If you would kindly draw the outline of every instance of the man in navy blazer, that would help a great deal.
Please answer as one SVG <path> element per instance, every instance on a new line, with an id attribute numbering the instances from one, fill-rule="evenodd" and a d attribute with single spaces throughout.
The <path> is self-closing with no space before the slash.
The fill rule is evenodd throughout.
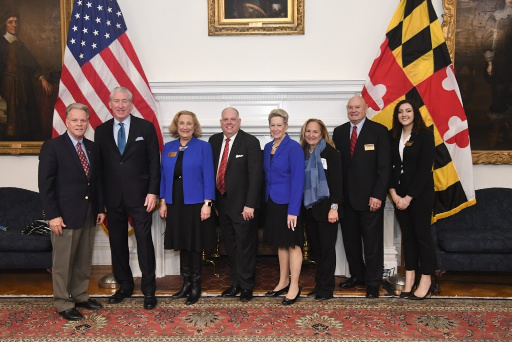
<path id="1" fill-rule="evenodd" d="M 349 288 L 365 283 L 367 284 L 366 297 L 371 298 L 378 298 L 383 272 L 384 255 L 383 246 L 383 210 L 391 173 L 391 163 L 390 140 L 387 128 L 366 118 L 367 105 L 361 96 L 354 96 L 347 103 L 348 122 L 334 129 L 333 140 L 341 155 L 343 175 L 343 209 L 344 215 L 341 225 L 344 245 L 351 276 L 345 283 L 341 284 L 341 288 Z M 351 137 L 356 126 L 357 140 L 351 156 Z"/>
<path id="2" fill-rule="evenodd" d="M 160 156 L 158 140 L 153 124 L 130 114 L 133 107 L 131 91 L 123 87 L 117 87 L 111 93 L 109 105 L 112 111 L 113 118 L 98 126 L 95 132 L 95 141 L 99 146 L 102 165 L 102 179 L 108 218 L 108 225 L 113 271 L 116 280 L 120 285 L 119 290 L 109 299 L 109 303 L 120 303 L 124 298 L 131 297 L 134 289 L 134 281 L 129 262 L 128 235 L 128 216 L 132 218 L 137 244 L 138 261 L 142 273 L 141 290 L 145 297 L 144 302 L 144 309 L 151 309 L 156 307 L 157 301 L 155 296 L 156 286 L 155 271 L 156 265 L 154 247 L 151 234 L 152 218 L 152 211 L 156 205 L 160 184 Z"/>
<path id="3" fill-rule="evenodd" d="M 95 226 L 102 223 L 105 217 L 103 201 L 99 184 L 99 152 L 96 144 L 84 137 L 88 125 L 89 111 L 86 105 L 75 103 L 68 106 L 66 110 L 66 122 L 67 132 L 53 139 L 45 141 L 41 148 L 38 177 L 39 190 L 45 217 L 49 222 L 53 249 L 52 274 L 54 305 L 59 314 L 69 320 L 80 320 L 84 316 L 75 308 L 98 309 L 103 306 L 87 295 L 95 232 Z"/>
<path id="4" fill-rule="evenodd" d="M 241 121 L 238 111 L 234 108 L 228 107 L 222 111 L 220 123 L 223 132 L 211 136 L 209 141 L 212 146 L 217 184 L 219 180 L 219 170 L 226 144 L 226 138 L 231 139 L 228 143 L 229 151 L 224 179 L 225 187 L 225 192 L 220 193 L 218 183 L 216 189 L 216 208 L 218 212 L 222 235 L 230 263 L 230 270 L 231 286 L 222 293 L 221 297 L 234 297 L 240 292 L 240 300 L 245 301 L 252 300 L 254 283 L 257 245 L 257 229 L 255 217 L 255 209 L 259 208 L 263 177 L 262 152 L 258 139 L 240 129 Z"/>

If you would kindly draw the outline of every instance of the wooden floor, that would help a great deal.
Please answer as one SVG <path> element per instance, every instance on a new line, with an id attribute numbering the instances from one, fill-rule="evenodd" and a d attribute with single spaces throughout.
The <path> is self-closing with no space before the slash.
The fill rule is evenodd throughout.
<path id="1" fill-rule="evenodd" d="M 441 290 L 440 297 L 458 297 L 503 298 L 512 299 L 512 273 L 481 272 L 477 273 L 465 272 L 449 272 L 441 277 Z M 0 296 L 52 296 L 52 290 L 51 273 L 45 270 L 0 270 Z M 203 295 L 217 295 L 230 285 L 228 264 L 225 256 L 215 260 L 215 273 L 212 265 L 208 264 L 203 265 L 202 280 Z M 279 276 L 279 269 L 277 257 L 258 257 L 256 274 L 255 295 L 262 295 L 267 291 L 273 289 Z M 106 274 L 111 272 L 110 266 L 93 266 L 91 273 L 89 292 L 90 296 L 109 296 L 114 293 L 116 289 L 103 289 L 98 284 L 99 280 Z M 157 295 L 170 295 L 178 290 L 182 281 L 181 276 L 167 276 L 157 279 Z M 305 265 L 302 269 L 300 283 L 302 294 L 307 294 L 314 286 L 315 267 Z M 365 286 L 349 290 L 340 290 L 339 282 L 345 281 L 343 277 L 336 277 L 336 287 L 335 296 L 365 296 Z M 136 279 L 136 286 L 135 295 L 140 294 L 140 279 Z M 385 290 L 381 290 L 381 296 L 387 295 Z"/>

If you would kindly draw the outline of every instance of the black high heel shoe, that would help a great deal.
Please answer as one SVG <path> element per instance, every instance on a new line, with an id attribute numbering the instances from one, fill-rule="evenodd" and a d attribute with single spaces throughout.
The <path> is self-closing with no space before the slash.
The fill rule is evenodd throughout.
<path id="1" fill-rule="evenodd" d="M 289 288 L 289 285 L 280 290 L 274 291 L 269 291 L 266 293 L 265 294 L 266 297 L 276 297 L 288 292 Z"/>
<path id="2" fill-rule="evenodd" d="M 413 292 L 409 297 L 406 297 L 406 299 L 415 300 L 423 300 L 428 297 L 432 297 L 431 296 L 433 292 L 435 287 L 434 284 L 431 284 L 427 293 L 422 297 L 415 296 Z"/>
<path id="3" fill-rule="evenodd" d="M 413 295 L 412 291 L 406 292 L 402 291 L 399 296 L 399 298 L 404 299 L 405 299 L 411 296 L 412 293 Z"/>
<path id="4" fill-rule="evenodd" d="M 283 305 L 291 305 L 295 303 L 300 296 L 301 292 L 301 291 L 300 287 L 299 290 L 297 294 L 294 299 L 289 299 L 285 297 L 282 302 Z"/>

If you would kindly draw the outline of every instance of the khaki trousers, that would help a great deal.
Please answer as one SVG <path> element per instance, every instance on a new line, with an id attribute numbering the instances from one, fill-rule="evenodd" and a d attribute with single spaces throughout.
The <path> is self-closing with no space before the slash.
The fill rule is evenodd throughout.
<path id="1" fill-rule="evenodd" d="M 52 274 L 54 305 L 58 312 L 60 312 L 75 307 L 75 303 L 83 302 L 89 300 L 88 290 L 93 248 L 94 244 L 95 228 L 95 220 L 90 207 L 85 226 L 78 229 L 68 229 L 64 228 L 62 235 L 58 236 L 51 232 L 51 240 L 53 248 L 52 257 L 53 261 Z"/>

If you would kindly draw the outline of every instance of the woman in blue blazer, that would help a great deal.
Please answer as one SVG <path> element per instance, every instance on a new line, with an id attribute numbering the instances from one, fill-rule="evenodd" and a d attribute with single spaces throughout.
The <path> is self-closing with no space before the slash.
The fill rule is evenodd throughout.
<path id="1" fill-rule="evenodd" d="M 396 105 L 393 116 L 392 139 L 392 163 L 393 169 L 389 192 L 395 205 L 395 211 L 402 233 L 406 277 L 405 286 L 399 297 L 411 299 L 424 299 L 432 290 L 431 275 L 435 273 L 436 263 L 436 257 L 431 232 L 431 219 L 435 194 L 433 176 L 433 168 L 435 148 L 434 136 L 431 130 L 427 128 L 416 104 L 410 100 L 403 100 Z M 417 289 L 413 293 L 413 286 L 415 282 L 416 270 L 421 276 Z"/>
<path id="2" fill-rule="evenodd" d="M 171 135 L 177 139 L 165 144 L 162 155 L 161 167 L 160 206 L 160 216 L 167 221 L 164 243 L 164 249 L 180 250 L 180 270 L 184 280 L 181 290 L 173 295 L 173 299 L 187 296 L 186 305 L 195 304 L 201 295 L 201 281 L 202 250 L 215 247 L 216 241 L 216 233 L 211 213 L 212 201 L 215 195 L 215 186 L 212 149 L 209 143 L 198 139 L 201 135 L 201 127 L 194 113 L 187 111 L 180 111 L 175 116 L 169 128 Z"/>
<path id="3" fill-rule="evenodd" d="M 266 145 L 264 149 L 265 197 L 267 202 L 266 219 L 264 230 L 265 240 L 278 248 L 278 253 L 280 268 L 280 279 L 274 290 L 267 292 L 265 296 L 272 297 L 287 293 L 281 304 L 285 305 L 293 304 L 300 295 L 301 291 L 298 284 L 302 262 L 302 248 L 304 241 L 304 234 L 302 225 L 297 223 L 300 212 L 304 182 L 304 173 L 305 165 L 303 152 L 299 143 L 290 139 L 286 132 L 288 125 L 288 115 L 283 109 L 273 109 L 269 115 L 270 132 L 274 140 Z"/>

